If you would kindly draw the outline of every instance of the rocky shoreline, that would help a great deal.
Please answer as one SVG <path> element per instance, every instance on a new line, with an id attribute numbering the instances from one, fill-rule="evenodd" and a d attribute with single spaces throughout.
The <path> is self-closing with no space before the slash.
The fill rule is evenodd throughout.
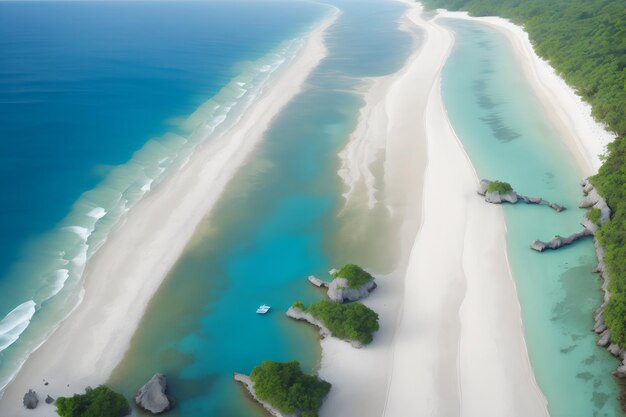
<path id="1" fill-rule="evenodd" d="M 272 416 L 277 417 L 300 417 L 300 413 L 286 414 L 281 413 L 281 412 L 268 403 L 259 399 L 254 389 L 254 383 L 249 376 L 244 374 L 238 373 L 234 373 L 233 376 L 234 380 L 238 382 L 245 388 L 255 401 L 262 405 Z"/>
<path id="2" fill-rule="evenodd" d="M 594 236 L 593 241 L 598 264 L 593 271 L 599 273 L 602 280 L 601 288 L 603 293 L 603 301 L 594 314 L 594 325 L 592 329 L 598 336 L 597 345 L 605 348 L 613 355 L 622 361 L 621 365 L 612 373 L 619 378 L 626 378 L 626 349 L 610 341 L 611 334 L 604 322 L 603 312 L 610 298 L 610 294 L 608 287 L 610 279 L 607 273 L 604 258 L 604 250 L 599 243 L 595 234 L 599 227 L 585 217 L 582 224 L 588 230 L 592 231 Z M 585 179 L 581 183 L 585 197 L 581 202 L 579 207 L 584 208 L 596 208 L 600 210 L 600 215 L 599 224 L 601 225 L 609 219 L 611 214 L 610 209 L 605 201 L 597 192 L 589 180 Z M 596 227 L 589 227 L 589 223 Z"/>
<path id="3" fill-rule="evenodd" d="M 296 307 L 292 306 L 288 309 L 286 315 L 294 320 L 304 321 L 319 328 L 320 334 L 322 339 L 328 337 L 332 335 L 329 329 L 325 327 L 321 321 L 317 319 L 311 314 Z M 351 344 L 355 348 L 359 348 L 363 347 L 363 344 L 355 340 L 341 339 Z"/>
<path id="4" fill-rule="evenodd" d="M 585 179 L 581 183 L 584 199 L 579 203 L 580 208 L 599 210 L 599 216 L 595 222 L 589 219 L 589 210 L 580 222 L 583 230 L 566 237 L 556 236 L 548 242 L 537 240 L 530 245 L 531 249 L 542 252 L 548 249 L 555 250 L 567 245 L 571 244 L 580 239 L 592 236 L 598 264 L 593 271 L 600 274 L 602 280 L 603 302 L 594 313 L 594 325 L 592 329 L 598 336 L 597 345 L 606 348 L 609 352 L 620 360 L 622 364 L 612 373 L 619 378 L 626 378 L 626 348 L 611 342 L 610 330 L 605 326 L 603 313 L 610 297 L 608 288 L 609 280 L 604 261 L 604 251 L 597 239 L 596 234 L 599 229 L 611 216 L 611 211 L 605 200 L 601 197 L 589 180 Z M 491 181 L 483 179 L 480 183 L 477 193 L 485 197 L 485 201 L 494 204 L 500 204 L 504 202 L 514 204 L 520 201 L 531 204 L 546 204 L 558 212 L 566 208 L 543 199 L 520 195 L 511 189 L 507 193 L 491 192 L 487 191 Z"/>

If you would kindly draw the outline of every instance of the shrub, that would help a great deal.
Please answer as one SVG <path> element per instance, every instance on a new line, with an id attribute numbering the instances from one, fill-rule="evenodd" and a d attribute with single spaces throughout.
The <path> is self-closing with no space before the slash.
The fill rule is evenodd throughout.
<path id="1" fill-rule="evenodd" d="M 505 194 L 510 192 L 514 189 L 512 187 L 509 183 L 498 181 L 494 181 L 490 182 L 487 188 L 487 192 L 491 193 L 492 192 L 497 192 L 500 194 Z"/>
<path id="2" fill-rule="evenodd" d="M 76 394 L 71 397 L 60 397 L 56 399 L 57 412 L 60 417 L 121 417 L 130 414 L 130 408 L 128 402 L 124 396 L 103 385 L 101 385 L 94 389 L 87 388 L 85 394 Z"/>
<path id="3" fill-rule="evenodd" d="M 310 306 L 308 309 L 302 308 L 303 310 L 308 312 L 323 323 L 330 331 L 333 336 L 342 339 L 354 340 L 364 344 L 369 344 L 373 339 L 372 333 L 379 329 L 378 314 L 364 305 L 360 303 L 339 304 L 328 300 L 322 300 Z"/>
<path id="4" fill-rule="evenodd" d="M 299 409 L 303 417 L 317 417 L 319 407 L 331 388 L 331 384 L 314 376 L 305 374 L 301 371 L 299 362 L 291 361 L 283 363 L 270 361 L 264 361 L 252 371 L 250 377 L 254 384 L 254 390 L 259 399 L 267 402 L 285 414 L 290 414 Z"/>
<path id="5" fill-rule="evenodd" d="M 334 277 L 341 277 L 347 279 L 349 288 L 355 289 L 358 288 L 374 279 L 372 275 L 358 266 L 353 264 L 346 264 L 334 274 Z"/>
<path id="6" fill-rule="evenodd" d="M 587 214 L 587 218 L 595 224 L 599 226 L 599 222 L 601 214 L 601 210 L 595 207 L 588 210 Z"/>

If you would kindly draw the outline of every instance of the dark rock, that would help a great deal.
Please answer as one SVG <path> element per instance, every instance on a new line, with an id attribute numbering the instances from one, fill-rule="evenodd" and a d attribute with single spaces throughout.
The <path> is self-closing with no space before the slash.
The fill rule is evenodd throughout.
<path id="1" fill-rule="evenodd" d="M 138 391 L 135 398 L 136 404 L 143 409 L 152 413 L 153 414 L 159 414 L 171 409 L 174 405 L 174 399 L 166 394 L 167 388 L 167 382 L 165 377 L 163 374 L 157 373 L 142 387 Z"/>
<path id="2" fill-rule="evenodd" d="M 49 395 L 48 394 L 45 400 L 46 404 L 51 404 L 55 401 L 54 398 Z"/>
<path id="3" fill-rule="evenodd" d="M 35 409 L 38 405 L 39 400 L 37 395 L 36 392 L 31 389 L 29 389 L 29 391 L 24 395 L 23 400 L 23 405 L 28 409 Z"/>

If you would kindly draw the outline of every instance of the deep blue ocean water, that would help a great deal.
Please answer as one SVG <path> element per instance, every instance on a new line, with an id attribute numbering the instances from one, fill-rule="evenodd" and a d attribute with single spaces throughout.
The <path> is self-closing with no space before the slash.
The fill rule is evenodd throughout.
<path id="1" fill-rule="evenodd" d="M 3 197 L 0 206 L 0 321 L 0 386 L 40 335 L 73 307 L 85 262 L 105 239 L 107 232 L 168 168 L 173 170 L 195 144 L 185 139 L 195 127 L 182 122 L 212 96 L 211 109 L 200 122 L 222 121 L 220 101 L 236 102 L 243 89 L 253 93 L 263 82 L 259 68 L 295 51 L 296 44 L 284 44 L 302 35 L 327 11 L 318 5 L 302 1 L 267 0 L 257 1 L 219 1 L 201 2 L 0 2 L 0 185 Z M 22 332 L 33 314 L 32 329 Z"/>

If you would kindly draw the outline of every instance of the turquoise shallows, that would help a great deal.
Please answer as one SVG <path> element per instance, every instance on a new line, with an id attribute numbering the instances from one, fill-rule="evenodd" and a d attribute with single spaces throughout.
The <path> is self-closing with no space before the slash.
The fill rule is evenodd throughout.
<path id="1" fill-rule="evenodd" d="M 558 213 L 544 206 L 505 205 L 508 253 L 516 283 L 531 362 L 539 385 L 547 399 L 551 417 L 622 416 L 617 399 L 618 387 L 611 373 L 617 365 L 616 360 L 604 350 L 595 345 L 596 337 L 590 330 L 593 325 L 592 313 L 601 304 L 600 279 L 591 272 L 596 263 L 591 239 L 585 240 L 555 252 L 536 253 L 528 247 L 535 239 L 548 240 L 557 234 L 564 236 L 582 229 L 579 223 L 584 211 L 577 208 L 582 195 L 580 187 L 581 174 L 569 150 L 562 142 L 532 91 L 504 35 L 484 25 L 474 22 L 445 19 L 444 24 L 455 32 L 456 43 L 442 74 L 442 94 L 451 122 L 480 177 L 507 181 L 521 194 L 540 197 L 567 206 L 566 212 Z"/>
<path id="2" fill-rule="evenodd" d="M 227 416 L 238 417 L 266 415 L 262 408 L 251 402 L 243 389 L 233 381 L 233 372 L 248 373 L 263 360 L 299 360 L 305 372 L 313 371 L 319 359 L 318 332 L 306 324 L 293 322 L 284 315 L 288 307 L 297 300 L 310 304 L 324 295 L 305 279 L 310 273 L 324 278 L 329 268 L 348 261 L 361 262 L 350 257 L 345 246 L 332 251 L 341 219 L 337 216 L 342 207 L 342 186 L 337 174 L 340 160 L 337 156 L 354 127 L 362 101 L 355 93 L 362 77 L 389 74 L 399 69 L 409 53 L 412 42 L 410 35 L 397 29 L 397 21 L 406 7 L 400 3 L 385 1 L 332 1 L 343 12 L 326 34 L 329 55 L 311 75 L 304 91 L 288 104 L 276 119 L 252 157 L 230 184 L 214 213 L 207 218 L 150 305 L 123 363 L 115 371 L 110 383 L 130 397 L 155 372 L 165 372 L 171 382 L 172 393 L 180 401 L 171 416 Z M 263 317 L 254 313 L 263 302 L 273 309 Z"/>
<path id="3" fill-rule="evenodd" d="M 191 134 L 197 126 L 182 122 L 199 106 L 213 98 L 198 122 L 216 130 L 234 120 L 257 93 L 269 73 L 260 70 L 290 57 L 297 49 L 299 37 L 323 14 L 321 8 L 313 3 L 272 0 L 235 2 L 221 0 L 206 2 L 0 2 L 0 185 L 2 192 L 0 211 L 0 390 L 31 350 L 39 344 L 62 317 L 76 305 L 84 266 L 125 211 L 179 164 L 204 137 Z"/>

